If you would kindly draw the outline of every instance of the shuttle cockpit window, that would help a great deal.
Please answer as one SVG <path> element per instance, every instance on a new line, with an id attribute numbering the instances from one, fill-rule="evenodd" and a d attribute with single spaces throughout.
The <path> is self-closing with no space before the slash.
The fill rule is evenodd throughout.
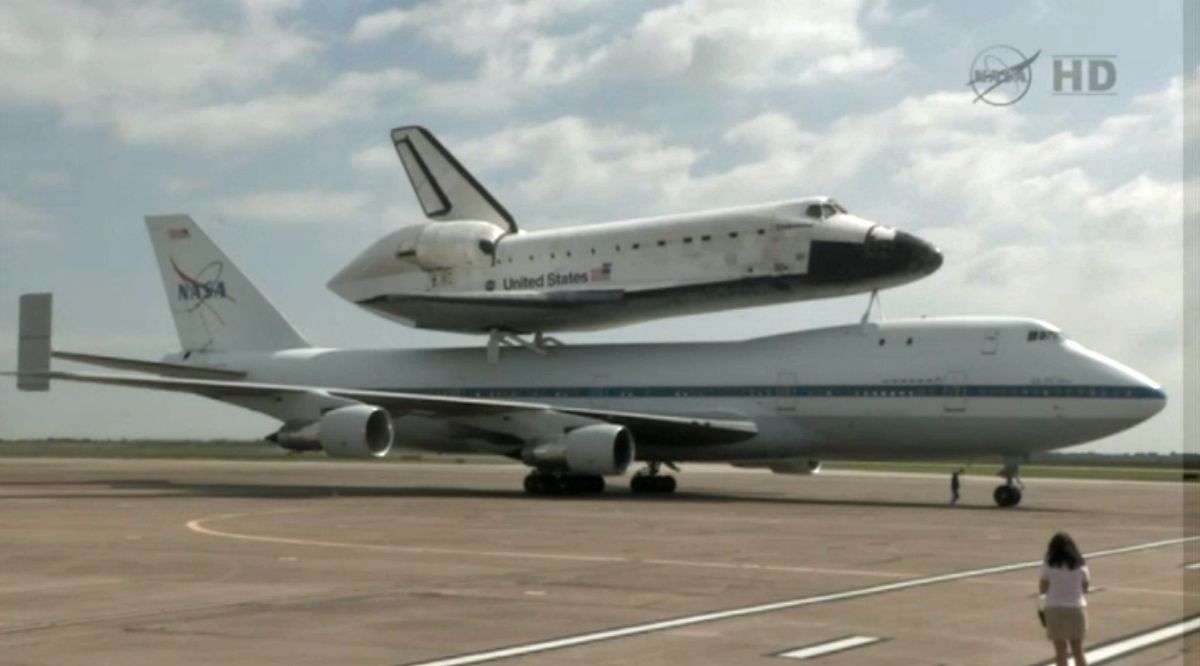
<path id="1" fill-rule="evenodd" d="M 839 214 L 844 214 L 848 211 L 834 200 L 830 200 L 825 203 L 816 203 L 808 205 L 805 210 L 805 215 L 810 218 L 815 219 L 827 219 Z"/>
<path id="2" fill-rule="evenodd" d="M 1027 342 L 1044 341 L 1048 341 L 1055 342 L 1059 341 L 1063 338 L 1060 333 L 1054 331 L 1040 330 L 1030 330 L 1027 335 Z"/>

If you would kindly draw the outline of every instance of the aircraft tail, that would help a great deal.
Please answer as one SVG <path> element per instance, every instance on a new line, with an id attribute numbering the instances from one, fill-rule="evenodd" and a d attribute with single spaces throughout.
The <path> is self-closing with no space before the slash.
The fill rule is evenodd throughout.
<path id="1" fill-rule="evenodd" d="M 187 214 L 145 216 L 146 221 L 183 351 L 267 351 L 310 346 L 281 314 Z"/>
<path id="2" fill-rule="evenodd" d="M 490 222 L 509 232 L 517 232 L 517 226 L 512 216 L 491 194 L 427 129 L 416 125 L 393 129 L 391 135 L 393 143 L 419 202 L 428 218 L 434 221 L 480 220 Z"/>

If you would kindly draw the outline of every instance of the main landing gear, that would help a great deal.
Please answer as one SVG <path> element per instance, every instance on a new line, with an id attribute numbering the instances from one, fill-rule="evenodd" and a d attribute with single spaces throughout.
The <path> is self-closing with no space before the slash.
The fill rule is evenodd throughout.
<path id="1" fill-rule="evenodd" d="M 1018 505 L 1022 498 L 1022 491 L 1024 487 L 1018 473 L 1020 460 L 1006 457 L 1003 468 L 998 474 L 1006 479 L 1005 484 L 997 487 L 993 494 L 996 504 L 1001 507 L 1012 507 Z"/>
<path id="2" fill-rule="evenodd" d="M 658 494 L 668 494 L 674 492 L 677 484 L 673 476 L 660 473 L 662 463 L 656 461 L 648 463 L 647 468 L 636 473 L 632 478 L 630 484 L 631 492 L 639 494 L 653 493 Z M 672 463 L 666 463 L 672 469 L 679 471 Z"/>
<path id="3" fill-rule="evenodd" d="M 604 478 L 598 475 L 570 475 L 536 470 L 527 475 L 524 481 L 524 490 L 531 495 L 574 495 L 599 494 L 603 492 L 606 484 Z"/>

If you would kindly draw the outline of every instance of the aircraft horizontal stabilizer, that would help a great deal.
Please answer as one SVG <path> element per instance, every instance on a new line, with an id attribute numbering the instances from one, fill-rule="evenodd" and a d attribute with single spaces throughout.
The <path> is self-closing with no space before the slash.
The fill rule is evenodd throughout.
<path id="1" fill-rule="evenodd" d="M 62 351 L 52 351 L 51 356 L 55 358 L 116 369 L 150 373 L 168 377 L 174 377 L 204 379 L 239 379 L 245 377 L 246 371 L 172 363 L 149 361 L 102 355 Z"/>
<path id="2" fill-rule="evenodd" d="M 429 131 L 419 125 L 392 129 L 391 135 L 395 148 L 425 215 L 435 221 L 481 220 L 492 223 L 510 232 L 517 232 L 517 226 L 511 215 Z"/>

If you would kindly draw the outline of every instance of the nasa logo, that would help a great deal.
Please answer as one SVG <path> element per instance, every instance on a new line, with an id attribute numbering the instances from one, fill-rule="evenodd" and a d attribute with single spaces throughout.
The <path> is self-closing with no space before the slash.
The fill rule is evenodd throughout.
<path id="1" fill-rule="evenodd" d="M 490 279 L 485 282 L 485 289 L 489 292 L 494 291 L 496 284 L 495 280 Z"/>
<path id="2" fill-rule="evenodd" d="M 1028 58 L 1014 47 L 1006 45 L 994 45 L 977 54 L 971 65 L 969 84 L 977 95 L 972 102 L 983 101 L 992 106 L 1007 106 L 1018 102 L 1026 95 L 1032 84 L 1032 64 L 1040 54 L 1040 49 Z"/>
<path id="3" fill-rule="evenodd" d="M 189 275 L 179 268 L 175 260 L 171 258 L 171 266 L 181 282 L 177 286 L 177 300 L 201 303 L 213 298 L 235 301 L 228 293 L 225 282 L 221 278 L 223 271 L 223 263 L 218 261 L 211 262 L 194 276 Z"/>

